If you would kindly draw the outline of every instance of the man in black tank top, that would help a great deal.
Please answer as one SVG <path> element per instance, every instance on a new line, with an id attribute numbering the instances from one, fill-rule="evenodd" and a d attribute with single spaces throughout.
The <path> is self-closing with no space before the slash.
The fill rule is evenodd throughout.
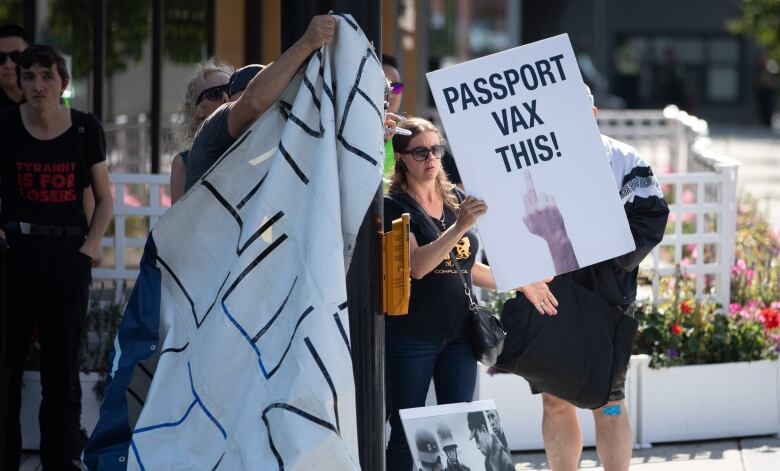
<path id="1" fill-rule="evenodd" d="M 18 469 L 21 449 L 20 414 L 22 376 L 32 332 L 36 326 L 41 350 L 41 382 L 43 390 L 40 411 L 41 459 L 44 469 L 81 469 L 72 457 L 78 456 L 81 394 L 78 377 L 80 339 L 89 298 L 92 259 L 97 255 L 102 237 L 112 216 L 112 202 L 105 159 L 105 140 L 101 126 L 93 116 L 63 107 L 60 98 L 70 79 L 62 56 L 48 46 L 35 45 L 28 48 L 18 57 L 17 80 L 26 100 L 21 106 L 0 110 L 0 236 L 8 242 L 6 289 L 7 297 L 4 368 L 10 372 L 5 430 L 6 438 L 2 469 Z M 90 221 L 84 217 L 83 192 L 91 185 L 96 205 Z"/>

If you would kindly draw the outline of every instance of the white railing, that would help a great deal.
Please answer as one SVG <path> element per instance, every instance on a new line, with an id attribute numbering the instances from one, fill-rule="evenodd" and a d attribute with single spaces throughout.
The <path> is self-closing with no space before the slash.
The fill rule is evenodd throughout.
<path id="1" fill-rule="evenodd" d="M 137 279 L 140 257 L 150 230 L 170 205 L 169 192 L 169 176 L 162 174 L 135 174 L 111 173 L 110 178 L 114 195 L 114 212 L 112 233 L 102 239 L 102 267 L 92 269 L 93 279 L 114 282 L 116 289 L 114 298 L 118 301 L 122 299 L 127 282 Z"/>
<path id="2" fill-rule="evenodd" d="M 661 243 L 643 263 L 642 268 L 652 279 L 653 301 L 661 301 L 659 281 L 661 277 L 675 274 L 678 267 L 684 275 L 695 276 L 695 295 L 699 298 L 709 294 L 724 305 L 728 305 L 730 293 L 730 271 L 733 264 L 736 227 L 736 179 L 739 162 L 709 152 L 708 126 L 706 122 L 670 106 L 663 110 L 624 110 L 600 111 L 598 117 L 599 127 L 602 133 L 633 145 L 653 167 L 670 208 L 670 216 L 666 234 Z"/>

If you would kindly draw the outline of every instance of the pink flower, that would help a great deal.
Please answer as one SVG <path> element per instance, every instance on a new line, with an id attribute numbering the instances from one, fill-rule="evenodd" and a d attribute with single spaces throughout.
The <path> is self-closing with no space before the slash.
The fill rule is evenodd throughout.
<path id="1" fill-rule="evenodd" d="M 738 303 L 731 303 L 729 307 L 729 314 L 734 315 L 741 311 L 742 309 L 742 305 Z"/>
<path id="2" fill-rule="evenodd" d="M 695 194 L 690 190 L 686 190 L 682 192 L 681 197 L 681 202 L 684 204 L 690 204 L 695 202 Z"/>
<path id="3" fill-rule="evenodd" d="M 751 311 L 755 311 L 759 306 L 759 304 L 758 302 L 754 300 L 751 300 L 747 302 L 746 308 Z"/>
<path id="4" fill-rule="evenodd" d="M 751 269 L 747 269 L 745 272 L 745 279 L 747 284 L 751 283 L 753 279 L 754 275 L 754 271 Z"/>

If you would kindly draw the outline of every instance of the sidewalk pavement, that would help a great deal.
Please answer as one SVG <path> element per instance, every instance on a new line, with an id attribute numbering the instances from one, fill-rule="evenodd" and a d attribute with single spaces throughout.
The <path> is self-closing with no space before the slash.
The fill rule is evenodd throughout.
<path id="1" fill-rule="evenodd" d="M 761 210 L 766 212 L 769 220 L 776 230 L 780 230 L 780 161 L 780 129 L 773 130 L 765 127 L 742 125 L 733 125 L 713 124 L 710 128 L 710 136 L 712 140 L 711 150 L 716 153 L 725 155 L 739 160 L 741 165 L 738 171 L 737 183 L 738 191 L 750 193 L 757 201 Z"/>
<path id="2" fill-rule="evenodd" d="M 780 471 L 780 435 L 747 438 L 666 444 L 657 445 L 650 448 L 634 450 L 630 467 L 630 471 Z M 513 453 L 513 460 L 516 470 L 551 470 L 543 451 L 536 452 Z M 588 448 L 583 451 L 580 470 L 604 471 L 594 448 Z M 37 454 L 24 454 L 20 471 L 37 471 L 42 469 Z"/>
<path id="3" fill-rule="evenodd" d="M 634 450 L 629 470 L 636 471 L 780 471 L 780 435 L 747 438 L 666 444 L 657 445 L 650 448 Z M 524 453 L 513 453 L 513 459 L 516 470 L 550 470 L 543 451 Z M 580 463 L 580 470 L 603 470 L 594 448 L 587 448 L 583 453 Z"/>

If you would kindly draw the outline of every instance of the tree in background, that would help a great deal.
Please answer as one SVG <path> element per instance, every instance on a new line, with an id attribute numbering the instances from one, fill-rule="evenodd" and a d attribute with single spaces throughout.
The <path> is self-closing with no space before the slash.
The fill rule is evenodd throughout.
<path id="1" fill-rule="evenodd" d="M 740 5 L 740 17 L 729 22 L 728 27 L 732 32 L 743 34 L 752 38 L 759 44 L 766 48 L 771 57 L 776 61 L 780 62 L 780 0 L 741 0 Z"/>

